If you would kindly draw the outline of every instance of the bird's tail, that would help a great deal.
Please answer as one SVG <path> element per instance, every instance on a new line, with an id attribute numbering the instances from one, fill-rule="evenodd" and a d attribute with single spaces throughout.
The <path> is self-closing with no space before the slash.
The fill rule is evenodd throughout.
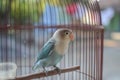
<path id="1" fill-rule="evenodd" d="M 35 64 L 32 68 L 33 72 L 34 71 L 38 68 L 37 67 Z"/>

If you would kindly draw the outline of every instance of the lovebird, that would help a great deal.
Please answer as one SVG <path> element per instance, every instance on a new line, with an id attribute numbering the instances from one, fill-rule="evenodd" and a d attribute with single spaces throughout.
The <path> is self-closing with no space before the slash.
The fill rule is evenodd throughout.
<path id="1" fill-rule="evenodd" d="M 47 76 L 47 72 L 46 67 L 48 67 L 53 66 L 58 73 L 60 73 L 60 71 L 61 71 L 59 67 L 56 66 L 61 60 L 63 58 L 64 54 L 66 54 L 68 50 L 70 42 L 74 40 L 74 35 L 72 30 L 70 29 L 65 28 L 61 28 L 61 29 L 56 30 L 52 37 L 47 41 L 41 49 L 37 56 L 37 59 L 32 68 L 33 70 L 37 70 L 38 69 L 43 68 L 43 69 Z"/>

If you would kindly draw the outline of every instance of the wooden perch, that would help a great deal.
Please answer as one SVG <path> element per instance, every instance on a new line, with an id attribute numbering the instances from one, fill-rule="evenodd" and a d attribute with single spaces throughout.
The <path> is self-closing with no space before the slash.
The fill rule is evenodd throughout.
<path id="1" fill-rule="evenodd" d="M 46 77 L 46 74 L 43 72 L 39 72 L 41 73 L 37 73 L 24 76 L 14 78 L 16 79 L 14 80 L 29 80 L 33 79 Z M 64 73 L 71 72 L 76 70 L 80 70 L 80 66 L 76 66 L 72 67 L 63 69 L 61 69 L 61 74 Z M 59 74 L 54 70 L 50 71 L 48 71 L 48 76 L 51 76 Z"/>

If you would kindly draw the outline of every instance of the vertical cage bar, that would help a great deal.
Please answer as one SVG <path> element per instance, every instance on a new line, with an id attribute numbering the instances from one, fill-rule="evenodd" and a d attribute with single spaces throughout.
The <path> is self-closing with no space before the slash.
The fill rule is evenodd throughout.
<path id="1" fill-rule="evenodd" d="M 101 45 L 100 50 L 101 48 L 101 54 L 100 52 L 101 56 L 101 59 L 100 66 L 101 64 L 100 69 L 100 80 L 102 80 L 103 76 L 103 48 L 104 44 L 103 46 L 104 42 L 103 39 L 104 41 L 104 29 L 102 29 L 101 32 L 101 39 L 100 37 L 101 41 Z"/>

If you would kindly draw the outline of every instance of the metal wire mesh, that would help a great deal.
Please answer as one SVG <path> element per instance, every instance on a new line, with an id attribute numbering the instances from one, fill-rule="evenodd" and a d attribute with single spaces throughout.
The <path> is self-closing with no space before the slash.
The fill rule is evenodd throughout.
<path id="1" fill-rule="evenodd" d="M 75 34 L 75 38 L 74 42 L 70 45 L 69 49 L 68 54 L 66 54 L 59 65 L 61 68 L 68 67 L 76 65 L 80 65 L 81 68 L 80 71 L 77 71 L 63 74 L 59 76 L 52 76 L 48 77 L 48 80 L 102 80 L 102 76 L 103 46 L 103 28 L 101 25 L 100 9 L 97 1 L 95 0 L 0 0 L 0 62 L 12 62 L 16 63 L 18 68 L 17 71 L 17 76 L 33 73 L 32 68 L 33 64 L 40 49 L 44 44 L 52 35 L 55 31 L 56 29 L 65 27 L 73 30 Z M 44 80 L 45 78 L 41 79 L 39 80 Z"/>

